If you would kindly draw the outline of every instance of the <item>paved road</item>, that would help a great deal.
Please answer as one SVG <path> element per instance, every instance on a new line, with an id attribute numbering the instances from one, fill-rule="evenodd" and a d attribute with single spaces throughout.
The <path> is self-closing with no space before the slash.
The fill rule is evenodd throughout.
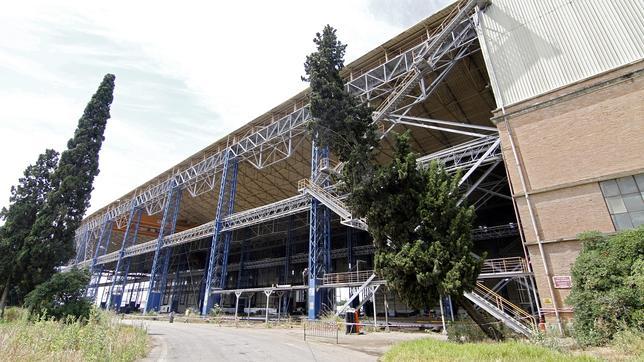
<path id="1" fill-rule="evenodd" d="M 282 361 L 376 361 L 379 356 L 386 351 L 391 344 L 403 340 L 420 337 L 424 335 L 401 333 L 381 333 L 362 336 L 341 336 L 340 344 L 320 339 L 303 341 L 302 331 L 298 329 L 276 329 L 222 327 L 209 324 L 197 324 L 175 323 L 171 324 L 166 321 L 129 321 L 129 323 L 146 326 L 152 338 L 153 349 L 146 361 Z"/>

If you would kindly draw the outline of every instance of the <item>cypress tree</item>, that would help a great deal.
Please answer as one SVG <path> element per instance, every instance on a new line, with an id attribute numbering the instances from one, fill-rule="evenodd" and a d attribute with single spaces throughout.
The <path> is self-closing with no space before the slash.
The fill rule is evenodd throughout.
<path id="1" fill-rule="evenodd" d="M 51 190 L 51 176 L 58 162 L 58 152 L 49 149 L 38 157 L 36 163 L 27 167 L 24 172 L 24 176 L 19 179 L 18 185 L 11 188 L 10 205 L 8 209 L 4 208 L 0 213 L 0 218 L 4 219 L 5 223 L 0 229 L 0 285 L 2 289 L 0 300 L 0 318 L 3 314 L 9 291 L 15 285 L 21 284 L 24 265 L 17 263 L 17 255 L 24 253 L 25 241 L 30 232 L 38 211 L 43 205 L 47 195 Z M 23 286 L 23 290 L 28 289 Z"/>
<path id="2" fill-rule="evenodd" d="M 472 243 L 470 234 L 474 215 L 473 208 L 458 204 L 461 195 L 458 185 L 460 176 L 448 174 L 442 164 L 433 161 L 427 170 L 417 167 L 416 156 L 411 150 L 408 133 L 398 136 L 393 160 L 387 165 L 377 164 L 374 151 L 378 144 L 370 109 L 349 94 L 340 75 L 346 46 L 337 39 L 336 30 L 327 25 L 313 40 L 318 50 L 307 57 L 304 66 L 311 89 L 310 102 L 313 119 L 310 125 L 310 134 L 319 145 L 328 147 L 345 164 L 340 185 L 350 193 L 348 203 L 354 217 L 365 217 L 376 248 L 375 265 L 378 272 L 387 280 L 387 284 L 410 306 L 420 308 L 437 303 L 440 296 L 454 296 L 486 333 L 494 338 L 497 334 L 485 327 L 482 318 L 462 294 L 473 289 L 482 263 L 471 255 Z"/>
<path id="3" fill-rule="evenodd" d="M 80 225 L 84 214 L 88 207 L 94 179 L 99 174 L 99 153 L 104 137 L 104 133 L 107 121 L 110 117 L 110 106 L 112 102 L 115 76 L 111 74 L 107 74 L 85 109 L 79 121 L 73 137 L 68 141 L 67 148 L 61 155 L 59 164 L 52 177 L 53 190 L 49 194 L 45 204 L 38 214 L 27 240 L 27 251 L 18 256 L 20 260 L 28 259 L 32 262 L 27 264 L 27 273 L 35 285 L 47 280 L 54 272 L 55 267 L 62 265 L 73 257 L 75 251 L 74 244 L 74 232 Z"/>

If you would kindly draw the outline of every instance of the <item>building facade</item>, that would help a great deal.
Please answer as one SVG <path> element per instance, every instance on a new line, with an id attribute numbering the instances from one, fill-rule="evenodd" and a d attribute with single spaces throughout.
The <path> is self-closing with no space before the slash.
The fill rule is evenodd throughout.
<path id="1" fill-rule="evenodd" d="M 348 91 L 374 108 L 373 117 L 382 134 L 379 162 L 390 161 L 394 134 L 409 130 L 420 168 L 431 160 L 441 160 L 450 171 L 462 170 L 464 192 L 477 214 L 477 224 L 472 233 L 478 255 L 487 254 L 477 289 L 465 297 L 516 331 L 528 335 L 540 319 L 558 325 L 573 312 L 565 301 L 570 289 L 570 268 L 581 247 L 576 235 L 589 229 L 610 233 L 644 223 L 644 111 L 643 106 L 644 6 L 638 1 L 468 1 L 455 2 L 346 66 L 343 71 Z M 373 271 L 373 251 L 365 220 L 354 218 L 331 181 L 342 166 L 333 155 L 313 144 L 305 129 L 309 115 L 307 89 L 86 218 L 76 237 L 77 257 L 71 264 L 89 267 L 94 275 L 88 294 L 107 307 L 184 312 L 188 307 L 206 314 L 215 303 L 241 313 L 304 314 L 313 319 L 326 310 L 338 311 L 371 301 L 375 313 L 397 316 L 427 314 L 400 304 Z"/>

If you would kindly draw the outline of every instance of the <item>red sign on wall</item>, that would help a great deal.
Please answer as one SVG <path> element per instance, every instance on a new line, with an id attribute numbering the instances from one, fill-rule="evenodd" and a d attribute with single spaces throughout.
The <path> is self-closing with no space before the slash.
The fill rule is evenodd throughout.
<path id="1" fill-rule="evenodd" d="M 572 286 L 572 281 L 571 276 L 553 276 L 554 288 L 559 289 L 570 289 Z"/>

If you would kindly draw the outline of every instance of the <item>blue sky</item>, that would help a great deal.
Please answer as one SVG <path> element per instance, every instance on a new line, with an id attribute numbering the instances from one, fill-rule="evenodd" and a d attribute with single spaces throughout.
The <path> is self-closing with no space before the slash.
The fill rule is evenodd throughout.
<path id="1" fill-rule="evenodd" d="M 101 174 L 96 178 L 90 212 L 113 200 L 305 88 L 302 80 L 304 56 L 313 50 L 312 38 L 327 22 L 338 29 L 340 39 L 348 44 L 347 61 L 351 60 L 382 43 L 447 4 L 448 0 L 373 0 L 309 2 L 303 1 L 238 1 L 234 2 L 196 1 L 120 1 L 98 2 L 73 0 L 8 2 L 0 8 L 0 84 L 0 205 L 7 206 L 10 186 L 16 183 L 22 172 L 46 147 L 62 151 L 89 99 L 106 73 L 116 74 L 115 97 L 100 160 Z"/>

